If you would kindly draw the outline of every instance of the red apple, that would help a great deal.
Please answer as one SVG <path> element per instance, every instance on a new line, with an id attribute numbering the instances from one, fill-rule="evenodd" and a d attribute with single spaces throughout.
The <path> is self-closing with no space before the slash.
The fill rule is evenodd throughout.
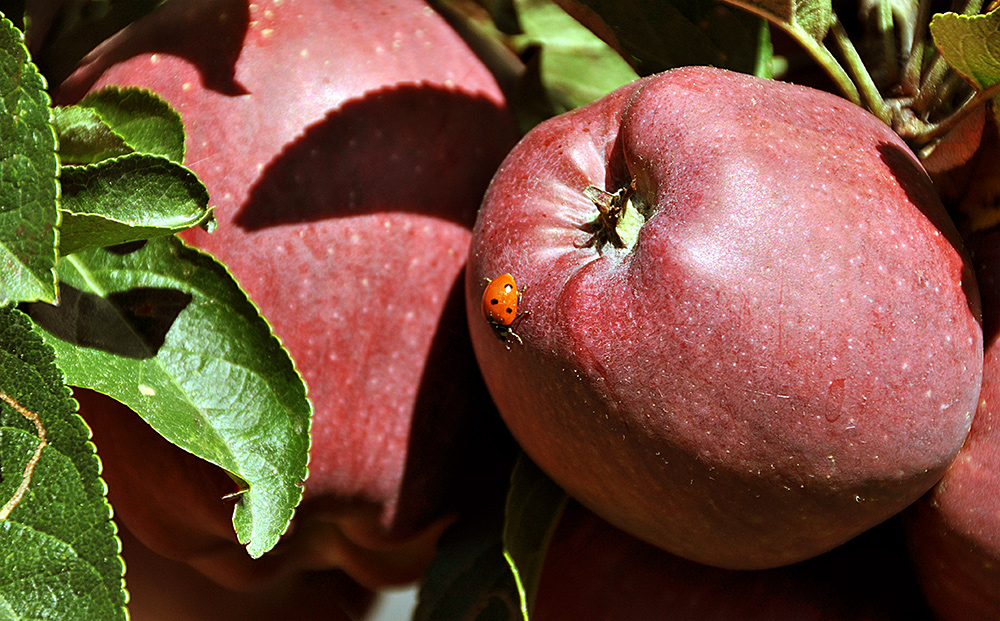
<path id="1" fill-rule="evenodd" d="M 931 617 L 922 598 L 907 557 L 901 525 L 894 519 L 821 556 L 786 567 L 755 571 L 734 571 L 705 566 L 674 556 L 617 529 L 575 503 L 569 503 L 547 552 L 531 620 L 536 621 L 572 620 L 577 621 L 662 620 L 681 621 L 824 620 L 917 621 Z"/>
<path id="2" fill-rule="evenodd" d="M 311 573 L 296 583 L 294 589 L 277 597 L 273 591 L 235 593 L 209 580 L 186 564 L 159 556 L 144 546 L 127 530 L 122 530 L 123 554 L 128 571 L 130 597 L 128 607 L 130 621 L 243 621 L 250 619 L 258 621 L 349 621 L 363 619 L 372 606 L 374 595 L 355 584 L 341 572 L 333 571 Z"/>
<path id="3" fill-rule="evenodd" d="M 535 128 L 511 152 L 492 181 L 474 229 L 466 287 L 471 336 L 483 374 L 506 423 L 531 458 L 573 497 L 614 525 L 679 556 L 728 569 L 761 569 L 797 562 L 827 551 L 902 510 L 939 480 L 968 433 L 982 374 L 982 341 L 975 281 L 955 232 L 919 163 L 892 131 L 866 112 L 827 93 L 709 68 L 691 67 L 651 76 Z M 513 275 L 522 293 L 515 330 L 519 338 L 501 342 L 481 311 L 485 280 L 504 273 Z"/>
<path id="4" fill-rule="evenodd" d="M 939 483 L 907 513 L 911 548 L 927 597 L 940 619 L 1000 619 L 1000 333 L 1000 229 L 970 239 L 970 245 L 982 295 L 984 332 L 986 343 L 982 391 L 970 434 L 958 456 Z"/>
<path id="5" fill-rule="evenodd" d="M 491 175 L 516 138 L 515 126 L 493 76 L 440 16 L 421 0 L 386 2 L 173 0 L 101 45 L 61 87 L 57 99 L 66 104 L 103 85 L 141 86 L 159 93 L 180 112 L 187 131 L 185 162 L 207 186 L 220 224 L 214 234 L 190 230 L 184 238 L 225 262 L 289 349 L 307 383 L 315 411 L 309 476 L 293 537 L 307 536 L 315 565 L 342 567 L 369 586 L 412 580 L 428 562 L 440 531 L 485 481 L 501 449 L 503 432 L 475 365 L 462 308 L 462 275 L 476 209 Z M 156 538 L 157 525 L 138 523 L 119 511 L 137 537 L 156 552 L 176 557 L 173 539 Z M 105 463 L 110 468 L 144 469 L 144 463 Z M 223 571 L 213 571 L 218 580 L 233 582 Z M 192 484 L 189 494 L 212 494 Z M 156 496 L 155 485 L 140 492 Z"/>

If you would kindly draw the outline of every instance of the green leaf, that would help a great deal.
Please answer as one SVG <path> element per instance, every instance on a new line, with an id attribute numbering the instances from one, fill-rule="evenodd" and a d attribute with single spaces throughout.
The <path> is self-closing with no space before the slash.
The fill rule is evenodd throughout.
<path id="1" fill-rule="evenodd" d="M 90 93 L 79 102 L 78 106 L 92 110 L 108 127 L 136 152 L 163 156 L 176 163 L 182 163 L 184 154 L 184 128 L 180 115 L 163 99 L 150 91 L 134 87 L 123 88 L 112 86 Z"/>
<path id="2" fill-rule="evenodd" d="M 186 246 L 175 237 L 162 237 L 128 247 L 92 250 L 65 257 L 59 264 L 62 303 L 58 307 L 37 303 L 23 305 L 56 352 L 69 384 L 95 389 L 128 405 L 170 442 L 229 471 L 248 486 L 235 506 L 234 525 L 239 540 L 254 559 L 272 548 L 287 527 L 300 498 L 307 469 L 311 407 L 305 396 L 305 387 L 290 358 L 261 316 L 224 267 L 208 255 Z"/>
<path id="3" fill-rule="evenodd" d="M 723 0 L 723 1 L 763 17 L 781 26 L 801 39 L 801 35 L 818 43 L 824 39 L 834 23 L 834 16 L 831 0 Z"/>
<path id="4" fill-rule="evenodd" d="M 465 516 L 448 530 L 439 541 L 435 558 L 425 573 L 421 583 L 418 604 L 413 616 L 413 621 L 437 621 L 441 619 L 474 619 L 478 621 L 507 621 L 521 616 L 519 595 L 513 575 L 504 559 L 502 538 L 503 518 L 502 502 L 490 509 L 494 509 L 479 515 Z"/>
<path id="5" fill-rule="evenodd" d="M 938 14 L 934 16 L 930 24 L 930 30 L 935 43 L 946 62 L 977 90 L 984 90 L 1000 82 L 1000 10 L 995 10 L 987 14 L 970 16 L 953 13 Z"/>
<path id="6" fill-rule="evenodd" d="M 686 65 L 710 65 L 770 78 L 771 46 L 767 24 L 761 19 L 710 0 L 676 0 L 669 2 L 658 0 L 579 0 L 593 13 L 577 11 L 574 15 L 595 32 L 613 33 L 616 47 L 620 46 L 631 58 L 640 75 L 647 75 Z M 568 7 L 575 3 L 559 2 Z"/>
<path id="7" fill-rule="evenodd" d="M 445 533 L 438 546 L 438 553 L 424 577 L 414 621 L 430 621 L 438 619 L 475 619 L 479 621 L 505 621 L 516 618 L 529 620 L 547 550 L 567 501 L 567 495 L 522 453 L 513 469 L 505 507 L 486 507 L 482 515 L 467 517 Z"/>
<path id="8" fill-rule="evenodd" d="M 88 95 L 77 105 L 54 108 L 53 113 L 54 123 L 59 139 L 59 157 L 63 165 L 93 164 L 111 158 L 133 153 L 141 153 L 161 156 L 179 164 L 184 160 L 184 128 L 179 114 L 164 100 L 150 91 L 133 87 L 107 87 Z"/>
<path id="9" fill-rule="evenodd" d="M 58 152 L 60 161 L 63 166 L 95 163 L 110 158 L 132 153 L 133 149 L 117 134 L 92 110 L 76 106 L 53 108 L 53 124 L 58 137 Z"/>
<path id="10" fill-rule="evenodd" d="M 565 492 L 542 472 L 527 456 L 522 454 L 513 470 L 506 508 L 503 536 L 505 557 L 515 578 L 518 589 L 523 617 L 527 621 L 533 606 L 547 550 L 566 504 L 567 498 Z"/>
<path id="11" fill-rule="evenodd" d="M 0 309 L 0 516 L 0 617 L 18 619 L 126 619 L 123 563 L 109 504 L 105 498 L 105 487 L 99 476 L 100 465 L 84 421 L 76 414 L 76 406 L 54 361 L 54 352 L 33 332 L 31 322 L 21 313 L 6 306 Z"/>
<path id="12" fill-rule="evenodd" d="M 622 56 L 550 0 L 514 0 L 514 5 L 524 34 L 514 38 L 515 45 L 523 51 L 534 46 L 540 47 L 539 77 L 555 113 L 561 113 L 589 103 L 638 78 L 637 74 Z"/>
<path id="13" fill-rule="evenodd" d="M 208 206 L 209 196 L 204 186 L 190 170 L 163 157 L 139 154 L 131 154 L 86 167 L 68 166 L 62 168 L 62 222 L 60 228 L 60 254 L 66 255 L 85 250 L 167 235 L 198 225 L 210 227 L 212 215 Z"/>
<path id="14" fill-rule="evenodd" d="M 858 105 L 867 107 L 877 116 L 888 122 L 888 112 L 885 104 L 864 68 L 852 61 L 853 46 L 843 50 L 850 57 L 845 61 L 850 73 L 841 64 L 840 60 L 827 49 L 823 42 L 837 21 L 832 8 L 832 0 L 719 0 L 762 17 L 781 28 L 802 46 L 838 87 L 847 99 Z"/>
<path id="15" fill-rule="evenodd" d="M 30 61 L 20 32 L 7 19 L 0 19 L 0 303 L 34 300 L 54 301 L 56 296 L 56 282 L 53 270 L 56 260 L 56 226 L 58 222 L 56 203 L 58 192 L 57 178 L 56 138 L 50 122 L 51 115 L 45 81 Z"/>

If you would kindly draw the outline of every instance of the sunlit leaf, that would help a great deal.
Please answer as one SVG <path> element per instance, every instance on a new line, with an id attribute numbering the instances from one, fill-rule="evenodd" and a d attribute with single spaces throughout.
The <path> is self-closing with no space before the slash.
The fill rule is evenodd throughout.
<path id="1" fill-rule="evenodd" d="M 100 465 L 86 427 L 55 363 L 52 348 L 44 344 L 23 314 L 9 307 L 0 308 L 0 500 L 0 617 L 7 619 L 124 620 L 126 596 L 123 583 L 124 566 L 103 482 L 99 478 Z"/>
<path id="2" fill-rule="evenodd" d="M 45 81 L 30 60 L 20 32 L 7 19 L 0 19 L 0 303 L 34 300 L 54 301 L 56 294 L 56 283 L 53 270 L 56 260 L 56 228 L 58 217 L 56 202 L 58 198 L 56 140 L 50 121 L 51 115 Z"/>
<path id="3" fill-rule="evenodd" d="M 930 24 L 930 29 L 935 43 L 945 60 L 964 78 L 979 91 L 1000 82 L 1000 11 L 995 10 L 989 14 L 973 16 L 949 13 L 935 15 Z"/>
<path id="4" fill-rule="evenodd" d="M 169 441 L 229 471 L 248 486 L 235 505 L 234 524 L 238 537 L 254 558 L 271 549 L 285 530 L 302 495 L 309 447 L 310 406 L 305 396 L 305 387 L 289 356 L 256 309 L 223 266 L 204 253 L 188 247 L 174 237 L 161 237 L 138 245 L 86 251 L 63 258 L 58 267 L 63 299 L 58 307 L 39 303 L 22 305 L 54 348 L 69 385 L 86 387 L 108 395 L 129 406 Z"/>

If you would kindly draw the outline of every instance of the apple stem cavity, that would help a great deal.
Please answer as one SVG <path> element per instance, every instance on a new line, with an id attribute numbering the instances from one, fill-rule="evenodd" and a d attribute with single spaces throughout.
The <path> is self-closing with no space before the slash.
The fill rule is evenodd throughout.
<path id="1" fill-rule="evenodd" d="M 634 178 L 629 184 L 612 193 L 594 186 L 588 186 L 582 192 L 591 199 L 598 210 L 598 216 L 584 224 L 581 228 L 592 235 L 580 248 L 596 248 L 599 253 L 603 252 L 604 245 L 611 244 L 613 248 L 630 250 L 635 244 L 641 227 L 648 217 L 633 201 L 636 186 Z"/>

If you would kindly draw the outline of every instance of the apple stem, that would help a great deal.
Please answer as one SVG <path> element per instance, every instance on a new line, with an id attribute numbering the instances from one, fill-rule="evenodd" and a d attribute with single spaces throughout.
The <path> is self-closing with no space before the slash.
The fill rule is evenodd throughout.
<path id="1" fill-rule="evenodd" d="M 949 87 L 948 77 L 956 75 L 941 54 L 935 51 L 934 58 L 927 70 L 925 71 L 917 93 L 912 104 L 913 109 L 920 115 L 926 117 L 928 111 L 945 98 L 943 88 Z M 982 0 L 970 0 L 962 12 L 966 15 L 973 15 L 978 14 L 982 7 Z"/>
<path id="2" fill-rule="evenodd" d="M 869 111 L 889 126 L 892 126 L 892 118 L 891 111 L 879 91 L 859 54 L 851 41 L 839 19 L 835 15 L 831 29 L 834 39 L 844 58 L 846 66 L 859 90 Z"/>
<path id="3" fill-rule="evenodd" d="M 931 62 L 925 73 L 916 96 L 913 101 L 912 107 L 920 116 L 925 116 L 928 109 L 939 101 L 940 88 L 950 70 L 949 66 L 940 54 L 935 54 L 935 58 Z"/>
<path id="4" fill-rule="evenodd" d="M 607 243 L 618 249 L 630 249 L 634 244 L 637 234 L 637 230 L 647 218 L 647 214 L 641 214 L 632 199 L 636 189 L 636 182 L 633 178 L 628 186 L 623 187 L 612 193 L 594 186 L 587 186 L 582 192 L 597 206 L 598 216 L 581 226 L 582 230 L 592 234 L 590 238 L 578 247 L 585 248 L 596 247 L 599 253 Z"/>

